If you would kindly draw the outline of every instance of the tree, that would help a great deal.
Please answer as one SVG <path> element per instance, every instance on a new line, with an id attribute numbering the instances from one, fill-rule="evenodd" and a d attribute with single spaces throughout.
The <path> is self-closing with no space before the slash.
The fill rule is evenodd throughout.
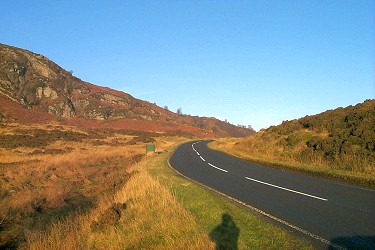
<path id="1" fill-rule="evenodd" d="M 182 115 L 182 110 L 180 106 L 177 110 L 177 114 L 180 115 Z"/>
<path id="2" fill-rule="evenodd" d="M 165 105 L 163 108 L 166 110 L 169 110 L 168 106 Z"/>

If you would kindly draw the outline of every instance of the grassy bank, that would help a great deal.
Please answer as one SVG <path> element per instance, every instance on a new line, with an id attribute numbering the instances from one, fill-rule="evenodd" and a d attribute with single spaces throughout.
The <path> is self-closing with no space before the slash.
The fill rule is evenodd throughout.
<path id="1" fill-rule="evenodd" d="M 169 190 L 151 177 L 148 173 L 143 170 L 141 164 L 133 167 L 134 175 L 123 188 L 112 197 L 104 199 L 95 210 L 87 214 L 82 214 L 53 225 L 46 233 L 42 232 L 30 234 L 27 238 L 25 249 L 175 249 L 176 245 L 184 249 L 207 249 L 211 246 L 207 237 L 198 230 L 196 221 L 192 215 L 177 201 Z"/>
<path id="2" fill-rule="evenodd" d="M 191 182 L 180 176 L 167 166 L 166 162 L 171 153 L 171 148 L 168 152 L 155 158 L 147 163 L 146 170 L 163 185 L 169 188 L 178 202 L 182 204 L 189 213 L 193 215 L 197 224 L 197 229 L 204 235 L 209 237 L 213 246 L 217 245 L 234 244 L 238 245 L 238 249 L 311 249 L 305 243 L 293 237 L 284 230 L 264 221 L 258 217 L 252 214 L 249 210 L 231 202 L 197 184 Z M 222 230 L 222 225 L 229 221 L 236 225 L 223 237 L 220 237 L 225 240 L 217 239 L 218 230 Z M 234 239 L 238 231 L 238 240 Z"/>
<path id="3" fill-rule="evenodd" d="M 255 150 L 250 147 L 243 145 L 243 139 L 229 138 L 225 138 L 210 143 L 209 147 L 243 159 L 267 165 L 278 168 L 287 169 L 297 172 L 308 174 L 314 176 L 323 177 L 347 183 L 371 188 L 375 188 L 375 176 L 370 172 L 367 173 L 344 170 L 327 165 L 327 163 L 319 157 L 316 157 L 314 163 L 305 163 L 288 156 L 287 152 L 278 154 L 273 152 L 278 150 L 272 148 Z"/>
<path id="4" fill-rule="evenodd" d="M 116 192 L 100 199 L 95 208 L 88 212 L 78 213 L 50 226 L 48 230 L 27 233 L 26 243 L 21 246 L 25 249 L 214 249 L 217 244 L 229 246 L 236 246 L 240 249 L 311 249 L 311 247 L 293 237 L 285 231 L 262 220 L 248 211 L 179 176 L 167 166 L 167 161 L 177 144 L 186 139 L 182 138 L 160 138 L 156 143 L 159 153 L 148 156 L 140 162 L 127 167 L 127 172 L 131 174 L 126 183 Z M 227 227 L 222 226 L 227 223 Z"/>

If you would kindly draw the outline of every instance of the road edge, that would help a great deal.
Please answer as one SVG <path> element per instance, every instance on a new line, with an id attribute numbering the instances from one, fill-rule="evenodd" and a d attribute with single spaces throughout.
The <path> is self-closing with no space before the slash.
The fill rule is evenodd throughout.
<path id="1" fill-rule="evenodd" d="M 174 153 L 181 145 L 197 141 L 206 141 L 204 140 L 195 140 L 193 141 L 185 142 L 178 145 L 172 152 L 170 157 L 168 157 L 167 162 L 168 166 L 176 173 L 186 179 L 205 188 L 222 196 L 227 199 L 239 204 L 257 213 L 285 226 L 302 234 L 318 241 L 336 249 L 342 250 L 347 249 L 335 244 L 330 241 L 323 238 L 308 231 L 298 227 L 283 220 L 265 212 L 257 208 L 239 200 L 223 193 L 217 190 L 199 182 L 188 177 L 184 175 L 171 166 L 170 160 Z"/>

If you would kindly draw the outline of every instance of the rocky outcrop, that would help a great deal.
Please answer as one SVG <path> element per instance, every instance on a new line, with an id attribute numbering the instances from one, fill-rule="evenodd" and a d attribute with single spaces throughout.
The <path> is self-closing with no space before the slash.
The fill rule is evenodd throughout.
<path id="1" fill-rule="evenodd" d="M 48 106 L 48 113 L 52 114 L 65 118 L 72 118 L 76 116 L 75 110 L 73 105 L 71 101 L 68 99 L 63 102 L 62 102 Z"/>
<path id="2" fill-rule="evenodd" d="M 100 100 L 104 102 L 112 103 L 112 104 L 129 105 L 131 101 L 132 100 L 128 100 L 131 98 L 125 98 L 117 96 L 110 94 L 105 93 L 101 93 L 102 96 Z"/>
<path id="3" fill-rule="evenodd" d="M 77 108 L 78 109 L 83 109 L 87 107 L 90 103 L 87 99 L 77 99 L 73 102 L 73 106 Z"/>
<path id="4" fill-rule="evenodd" d="M 46 98 L 51 98 L 49 99 L 54 100 L 58 98 L 57 92 L 50 87 L 48 86 L 44 87 L 38 87 L 36 91 L 36 94 L 39 99 Z"/>
<path id="5" fill-rule="evenodd" d="M 113 120 L 120 119 L 135 120 L 147 122 L 158 122 L 169 123 L 168 127 L 181 126 L 189 126 L 204 131 L 201 133 L 209 133 L 221 136 L 245 136 L 254 133 L 254 131 L 232 125 L 218 120 L 214 118 L 205 118 L 188 116 L 174 113 L 162 108 L 148 102 L 137 99 L 126 93 L 94 85 L 83 81 L 73 76 L 71 72 L 68 72 L 44 56 L 25 50 L 1 44 L 0 45 L 0 94 L 22 105 L 27 108 L 32 108 L 36 107 L 58 117 L 69 119 L 74 118 L 78 118 L 96 120 Z"/>

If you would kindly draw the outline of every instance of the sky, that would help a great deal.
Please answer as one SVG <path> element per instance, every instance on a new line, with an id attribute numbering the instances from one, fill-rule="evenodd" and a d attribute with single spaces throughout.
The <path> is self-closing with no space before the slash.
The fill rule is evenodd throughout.
<path id="1" fill-rule="evenodd" d="M 375 97 L 375 0 L 319 0 L 215 1 L 199 0 L 151 1 L 55 1 L 1 0 L 0 42 L 42 54 L 84 81 L 126 92 L 137 98 L 151 102 L 175 112 L 179 108 L 186 114 L 213 117 L 235 124 L 250 125 L 256 130 L 279 124 L 283 121 L 320 113 L 326 110 L 353 105 Z"/>

